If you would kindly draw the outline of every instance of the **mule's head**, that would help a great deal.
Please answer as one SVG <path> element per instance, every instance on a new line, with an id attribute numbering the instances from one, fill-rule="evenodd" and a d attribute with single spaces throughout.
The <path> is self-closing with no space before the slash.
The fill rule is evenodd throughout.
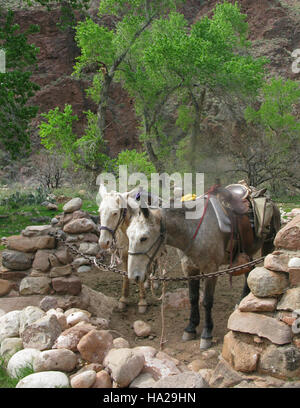
<path id="1" fill-rule="evenodd" d="M 128 263 L 128 278 L 133 279 L 137 282 L 143 282 L 146 278 L 149 265 L 162 253 L 163 247 L 161 237 L 162 215 L 160 209 L 151 209 L 147 208 L 140 208 L 137 213 L 133 218 L 126 232 L 129 240 Z"/>
<path id="2" fill-rule="evenodd" d="M 99 246 L 103 249 L 109 249 L 113 242 L 113 238 L 116 231 L 123 221 L 126 215 L 125 211 L 128 207 L 128 200 L 135 194 L 135 189 L 130 192 L 123 193 L 119 193 L 114 191 L 108 193 L 104 185 L 100 185 L 99 193 L 99 197 L 101 201 L 99 207 L 100 223 L 101 227 L 99 241 Z"/>

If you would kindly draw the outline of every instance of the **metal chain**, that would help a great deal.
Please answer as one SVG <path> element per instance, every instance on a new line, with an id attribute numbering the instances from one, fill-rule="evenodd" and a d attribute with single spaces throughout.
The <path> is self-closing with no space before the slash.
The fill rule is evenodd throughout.
<path id="1" fill-rule="evenodd" d="M 178 281 L 195 280 L 197 279 L 202 280 L 220 276 L 223 275 L 228 274 L 253 266 L 262 262 L 265 257 L 261 257 L 245 264 L 222 270 L 213 272 L 206 274 L 195 275 L 187 277 L 156 277 L 152 275 L 148 278 L 151 280 L 166 281 Z M 87 260 L 91 264 L 95 265 L 98 269 L 103 269 L 110 272 L 116 273 L 122 276 L 128 276 L 127 272 L 119 269 L 115 266 L 109 266 L 102 262 L 94 256 L 90 256 L 82 253 L 79 250 L 69 243 L 67 243 L 63 237 L 64 233 L 61 233 L 57 232 L 49 232 L 48 234 L 64 244 L 73 254 L 78 255 Z"/>

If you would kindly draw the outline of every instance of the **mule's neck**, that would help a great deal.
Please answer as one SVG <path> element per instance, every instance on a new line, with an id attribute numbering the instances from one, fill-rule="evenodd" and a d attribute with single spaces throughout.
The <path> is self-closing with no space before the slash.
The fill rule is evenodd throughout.
<path id="1" fill-rule="evenodd" d="M 166 244 L 179 249 L 183 251 L 186 249 L 189 244 L 191 238 L 190 236 L 189 229 L 186 222 L 184 212 L 180 209 L 163 209 L 162 211 L 163 221 L 165 226 L 166 234 Z"/>

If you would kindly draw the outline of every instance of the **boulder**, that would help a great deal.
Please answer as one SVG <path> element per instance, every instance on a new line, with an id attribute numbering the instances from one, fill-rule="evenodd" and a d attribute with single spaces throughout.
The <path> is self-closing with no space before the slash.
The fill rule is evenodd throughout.
<path id="1" fill-rule="evenodd" d="M 23 349 L 23 344 L 21 339 L 17 337 L 12 337 L 14 338 L 6 338 L 2 340 L 0 350 L 0 355 L 3 356 L 11 356 L 20 350 Z"/>
<path id="2" fill-rule="evenodd" d="M 13 287 L 13 283 L 3 279 L 0 279 L 0 297 L 3 296 L 7 295 L 11 290 Z"/>
<path id="3" fill-rule="evenodd" d="M 69 326 L 73 326 L 82 321 L 87 322 L 89 322 L 89 318 L 90 319 L 88 314 L 83 312 L 84 311 L 77 311 L 70 314 L 66 317 L 67 323 Z"/>
<path id="4" fill-rule="evenodd" d="M 275 238 L 274 243 L 275 247 L 278 248 L 282 248 L 290 250 L 300 250 L 300 215 L 297 215 L 296 217 L 280 230 L 278 232 Z"/>
<path id="5" fill-rule="evenodd" d="M 19 316 L 20 320 L 20 324 L 19 335 L 21 336 L 26 327 L 27 327 L 45 315 L 44 311 L 38 307 L 34 306 L 28 306 L 22 310 Z"/>
<path id="6" fill-rule="evenodd" d="M 118 308 L 118 303 L 117 299 L 107 296 L 100 292 L 94 290 L 90 288 L 85 285 L 82 285 L 81 296 L 89 306 L 89 311 L 94 315 L 109 320 L 114 310 Z"/>
<path id="7" fill-rule="evenodd" d="M 139 337 L 147 337 L 150 335 L 151 331 L 151 326 L 147 323 L 141 320 L 138 320 L 133 323 L 133 327 L 135 334 Z"/>
<path id="8" fill-rule="evenodd" d="M 92 386 L 92 388 L 101 388 L 99 389 L 108 388 L 112 388 L 112 381 L 109 374 L 104 370 L 102 370 L 96 373 L 96 379 Z"/>
<path id="9" fill-rule="evenodd" d="M 145 373 L 150 373 L 155 380 L 159 380 L 159 379 L 164 377 L 176 375 L 180 373 L 180 371 L 177 367 L 175 363 L 169 358 L 162 359 L 155 357 L 148 357 L 145 359 L 145 363 L 142 372 Z"/>
<path id="10" fill-rule="evenodd" d="M 254 334 L 268 339 L 273 343 L 280 345 L 286 344 L 291 342 L 292 338 L 292 333 L 290 327 L 274 318 L 260 314 L 256 313 L 248 312 L 241 312 L 237 309 L 230 315 L 227 326 L 229 330 L 238 331 L 238 332 Z"/>
<path id="11" fill-rule="evenodd" d="M 88 370 L 74 376 L 71 380 L 71 384 L 72 388 L 90 388 L 95 383 L 96 377 L 96 372 L 93 370 Z"/>
<path id="12" fill-rule="evenodd" d="M 130 346 L 129 347 L 129 342 L 123 338 L 122 337 L 118 337 L 113 340 L 113 348 L 117 349 L 120 348 L 129 348 Z"/>
<path id="13" fill-rule="evenodd" d="M 43 351 L 34 359 L 33 366 L 35 372 L 48 371 L 58 371 L 69 372 L 73 370 L 76 366 L 77 362 L 77 358 L 76 354 L 71 351 L 67 349 L 56 349 L 50 350 Z"/>
<path id="14" fill-rule="evenodd" d="M 92 325 L 87 323 L 83 323 L 81 322 L 71 328 L 64 331 L 59 335 L 55 342 L 53 346 L 53 348 L 57 349 L 64 348 L 68 349 L 72 351 L 78 351 L 77 346 L 81 338 L 90 331 L 96 328 Z"/>
<path id="15" fill-rule="evenodd" d="M 45 296 L 41 301 L 39 307 L 46 312 L 47 311 L 51 309 L 55 309 L 58 305 L 58 299 L 52 296 Z"/>
<path id="16" fill-rule="evenodd" d="M 296 347 L 292 345 L 288 345 L 281 347 L 277 347 L 274 345 L 270 345 L 261 356 L 259 364 L 259 370 L 264 373 L 280 378 L 287 379 L 291 378 L 296 379 L 300 379 L 300 350 Z"/>
<path id="17" fill-rule="evenodd" d="M 21 380 L 17 384 L 16 388 L 69 388 L 70 385 L 68 377 L 65 373 L 57 371 L 49 371 L 45 372 L 41 372 L 32 374 L 25 377 Z"/>
<path id="18" fill-rule="evenodd" d="M 215 388 L 228 388 L 238 384 L 242 381 L 244 380 L 244 376 L 236 371 L 221 357 L 219 362 L 213 372 L 210 379 L 209 386 Z"/>
<path id="19" fill-rule="evenodd" d="M 21 271 L 26 270 L 30 268 L 32 264 L 33 256 L 32 254 L 27 254 L 22 252 L 11 250 L 4 250 L 2 253 L 2 265 L 7 268 L 15 270 L 19 270 Z"/>
<path id="20" fill-rule="evenodd" d="M 52 314 L 56 316 L 59 323 L 63 332 L 65 330 L 68 328 L 68 325 L 66 317 L 62 311 L 54 309 L 50 309 L 46 312 L 48 316 Z"/>
<path id="21" fill-rule="evenodd" d="M 34 348 L 27 348 L 17 352 L 12 356 L 8 362 L 7 369 L 8 374 L 12 377 L 17 377 L 21 369 L 29 366 L 33 367 L 34 359 L 39 356 L 40 352 L 40 351 Z"/>
<path id="22" fill-rule="evenodd" d="M 291 285 L 296 286 L 300 285 L 300 258 L 298 257 L 295 257 L 291 258 L 288 265 L 289 271 L 289 277 Z"/>
<path id="23" fill-rule="evenodd" d="M 35 255 L 35 257 L 32 266 L 34 269 L 46 272 L 50 269 L 50 265 L 49 256 L 52 252 L 48 250 L 38 250 Z"/>
<path id="24" fill-rule="evenodd" d="M 260 354 L 260 350 L 252 345 L 246 343 L 242 341 L 231 331 L 225 335 L 224 340 L 222 352 L 223 357 L 235 370 L 243 372 L 252 372 L 256 370 L 257 365 Z"/>
<path id="25" fill-rule="evenodd" d="M 37 226 L 28 226 L 22 231 L 22 235 L 26 237 L 30 237 L 39 236 L 48 235 L 49 232 L 53 232 L 53 227 L 52 229 L 51 225 L 39 225 Z"/>
<path id="26" fill-rule="evenodd" d="M 78 266 L 77 273 L 80 274 L 84 274 L 89 272 L 93 269 L 89 266 L 87 265 L 83 265 L 79 267 Z"/>
<path id="27" fill-rule="evenodd" d="M 94 256 L 98 254 L 100 250 L 98 243 L 88 243 L 84 242 L 80 244 L 79 249 L 80 252 L 86 255 L 89 255 Z"/>
<path id="28" fill-rule="evenodd" d="M 153 386 L 153 388 L 209 388 L 209 386 L 199 373 L 190 372 L 182 373 L 162 378 L 156 382 Z"/>
<path id="29" fill-rule="evenodd" d="M 40 249 L 51 249 L 55 248 L 55 238 L 50 236 L 45 235 L 43 236 L 25 237 L 21 235 L 16 236 L 12 236 L 7 238 L 8 245 L 8 249 L 23 252 L 30 253 L 35 252 Z"/>
<path id="30" fill-rule="evenodd" d="M 94 222 L 92 220 L 84 218 L 73 220 L 72 220 L 63 227 L 63 231 L 70 234 L 77 234 L 94 231 L 96 230 L 96 226 Z"/>
<path id="31" fill-rule="evenodd" d="M 277 306 L 277 310 L 293 311 L 297 309 L 300 309 L 300 287 L 295 287 L 297 288 L 292 288 L 287 290 L 283 295 Z"/>
<path id="32" fill-rule="evenodd" d="M 21 295 L 45 294 L 49 293 L 51 288 L 50 287 L 51 280 L 49 278 L 41 276 L 39 277 L 30 277 L 32 276 L 23 278 L 20 284 L 19 291 Z"/>
<path id="33" fill-rule="evenodd" d="M 121 349 L 113 349 L 109 351 L 104 360 L 104 365 L 109 371 L 113 379 L 118 385 L 121 388 L 127 387 L 140 373 L 143 368 L 145 360 L 143 354 L 128 348 L 123 348 Z"/>
<path id="34" fill-rule="evenodd" d="M 247 282 L 250 289 L 253 294 L 258 297 L 273 297 L 271 296 L 282 294 L 289 284 L 288 274 L 279 272 L 274 272 L 267 269 L 263 267 L 257 267 L 251 271 L 248 277 Z"/>
<path id="35" fill-rule="evenodd" d="M 35 348 L 39 350 L 44 350 L 52 348 L 53 344 L 61 333 L 61 327 L 56 316 L 54 315 L 45 315 L 45 316 L 36 321 L 30 325 L 26 327 L 21 336 L 23 343 L 24 348 Z"/>
<path id="36" fill-rule="evenodd" d="M 264 263 L 264 267 L 267 269 L 274 271 L 281 272 L 288 272 L 288 263 L 290 259 L 291 256 L 289 252 L 283 251 L 274 251 L 273 253 L 269 254 L 265 257 Z"/>
<path id="37" fill-rule="evenodd" d="M 57 293 L 62 294 L 70 294 L 74 296 L 79 294 L 81 290 L 82 285 L 80 280 L 77 276 L 73 276 L 71 277 L 61 277 L 53 278 L 52 280 L 52 284 L 53 288 Z"/>
<path id="38" fill-rule="evenodd" d="M 16 311 L 12 311 L 5 314 L 1 317 L 0 318 L 0 342 L 2 342 L 4 338 L 14 337 L 18 337 L 19 335 L 20 321 L 20 315 L 21 311 L 17 310 Z"/>
<path id="39" fill-rule="evenodd" d="M 155 380 L 150 373 L 141 373 L 133 380 L 129 386 L 129 388 L 153 388 L 153 387 L 156 382 Z"/>
<path id="40" fill-rule="evenodd" d="M 72 269 L 71 265 L 65 265 L 63 266 L 57 266 L 52 268 L 50 272 L 50 277 L 53 278 L 58 277 L 67 276 L 72 274 Z"/>
<path id="41" fill-rule="evenodd" d="M 64 265 L 68 265 L 69 264 L 73 261 L 73 257 L 68 248 L 64 247 L 60 248 L 55 252 L 55 255 L 59 261 L 60 262 Z"/>
<path id="42" fill-rule="evenodd" d="M 82 199 L 78 197 L 76 197 L 67 202 L 63 207 L 64 214 L 65 213 L 71 213 L 80 209 L 82 205 Z"/>
<path id="43" fill-rule="evenodd" d="M 256 297 L 251 291 L 247 296 L 242 299 L 239 305 L 239 310 L 243 312 L 267 312 L 267 311 L 271 312 L 275 310 L 277 302 L 277 298 L 262 298 Z"/>
<path id="44" fill-rule="evenodd" d="M 92 330 L 81 338 L 77 346 L 77 348 L 80 353 L 82 358 L 88 362 L 97 363 L 102 363 L 104 358 L 112 347 L 113 345 L 113 338 L 109 331 L 103 330 Z"/>

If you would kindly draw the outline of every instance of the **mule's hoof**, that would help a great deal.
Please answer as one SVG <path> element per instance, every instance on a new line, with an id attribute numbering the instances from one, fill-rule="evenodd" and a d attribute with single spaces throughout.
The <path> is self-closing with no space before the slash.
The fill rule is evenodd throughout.
<path id="1" fill-rule="evenodd" d="M 184 331 L 182 338 L 182 341 L 186 342 L 184 341 L 194 340 L 196 337 L 196 333 L 188 332 Z"/>
<path id="2" fill-rule="evenodd" d="M 200 343 L 200 350 L 205 350 L 211 347 L 212 343 L 212 339 L 209 339 L 201 338 Z"/>
<path id="3" fill-rule="evenodd" d="M 138 312 L 139 314 L 143 314 L 146 313 L 147 309 L 147 305 L 139 305 L 138 308 Z"/>
<path id="4" fill-rule="evenodd" d="M 127 308 L 127 304 L 123 302 L 119 301 L 118 306 L 118 310 L 121 311 L 125 311 Z"/>

